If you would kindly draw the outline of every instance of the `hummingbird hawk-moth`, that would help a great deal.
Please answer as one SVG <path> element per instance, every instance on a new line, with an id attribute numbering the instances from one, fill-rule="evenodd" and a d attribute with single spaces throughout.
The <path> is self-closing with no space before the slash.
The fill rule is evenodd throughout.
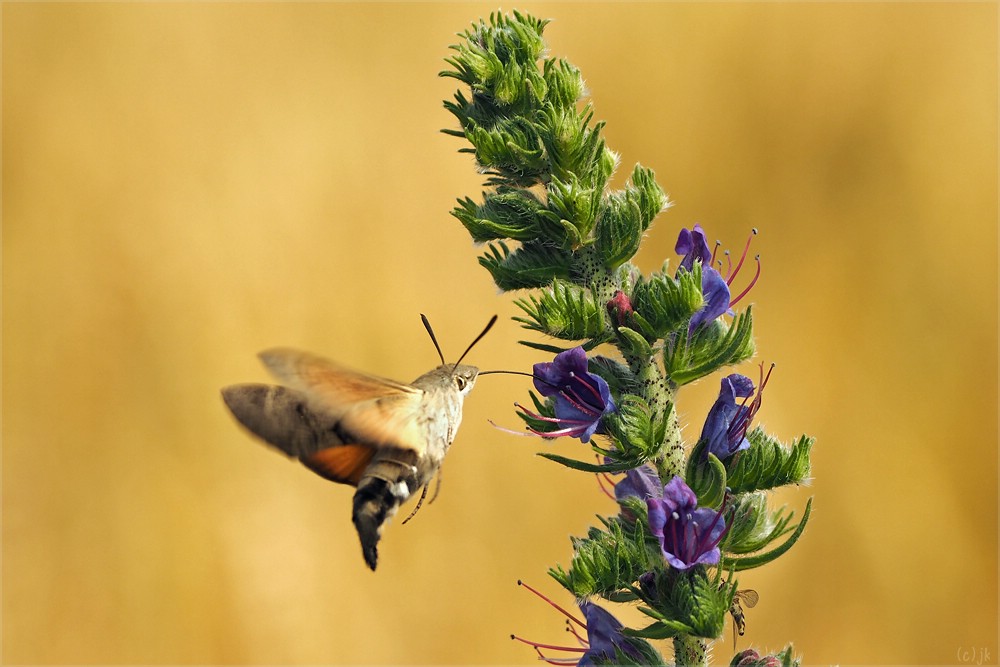
<path id="1" fill-rule="evenodd" d="M 375 571 L 382 527 L 417 490 L 423 489 L 414 514 L 425 498 L 428 484 L 438 473 L 461 421 L 464 397 L 472 390 L 480 370 L 460 362 L 497 321 L 495 315 L 455 364 L 447 364 L 426 317 L 420 315 L 443 363 L 407 384 L 348 369 L 309 353 L 279 347 L 259 354 L 264 366 L 284 385 L 240 384 L 222 388 L 224 402 L 239 422 L 257 436 L 330 481 L 354 486 L 352 518 L 359 536 L 365 563 Z"/>

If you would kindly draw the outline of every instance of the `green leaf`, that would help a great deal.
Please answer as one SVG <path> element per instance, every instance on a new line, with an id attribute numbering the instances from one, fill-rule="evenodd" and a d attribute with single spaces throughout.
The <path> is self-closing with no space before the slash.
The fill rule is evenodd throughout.
<path id="1" fill-rule="evenodd" d="M 561 228 L 546 232 L 551 240 L 562 239 L 564 249 L 573 249 L 587 242 L 595 223 L 596 217 L 601 204 L 603 193 L 601 187 L 589 187 L 583 184 L 577 176 L 572 174 L 563 179 L 554 176 L 548 186 L 548 209 L 554 218 L 560 221 Z"/>
<path id="2" fill-rule="evenodd" d="M 526 423 L 527 427 L 535 431 L 543 433 L 559 429 L 558 425 L 551 421 L 541 420 L 531 416 L 527 411 L 519 409 L 515 413 Z M 529 390 L 529 395 L 534 407 L 535 413 L 543 417 L 554 418 L 554 407 L 553 402 L 549 399 L 540 399 L 534 392 Z"/>
<path id="3" fill-rule="evenodd" d="M 668 378 L 678 386 L 684 385 L 711 373 L 727 365 L 734 365 L 751 357 L 755 350 L 752 333 L 752 311 L 749 306 L 746 311 L 737 315 L 732 325 L 728 327 L 721 319 L 699 327 L 690 338 L 684 328 L 664 346 L 664 365 Z"/>
<path id="4" fill-rule="evenodd" d="M 718 569 L 711 577 L 703 565 L 681 571 L 670 568 L 657 571 L 652 581 L 641 588 L 633 589 L 648 606 L 639 610 L 665 625 L 686 628 L 683 633 L 699 637 L 712 638 L 718 637 L 722 630 L 731 599 L 725 587 L 720 587 L 720 577 Z"/>
<path id="5" fill-rule="evenodd" d="M 641 212 L 637 203 L 620 192 L 607 196 L 596 223 L 595 242 L 598 255 L 607 269 L 614 269 L 632 258 L 638 250 L 642 239 L 642 227 Z"/>
<path id="6" fill-rule="evenodd" d="M 603 464 L 581 461 L 547 452 L 539 452 L 537 455 L 573 469 L 593 473 L 605 473 L 622 472 L 637 467 L 638 463 L 635 461 L 622 461 L 611 463 Z"/>
<path id="7" fill-rule="evenodd" d="M 544 50 L 543 31 L 548 21 L 515 12 L 511 15 L 496 13 L 491 15 L 489 24 L 481 20 L 459 35 L 464 38 L 462 43 L 450 47 L 457 54 L 445 60 L 455 69 L 441 72 L 441 76 L 456 78 L 483 94 L 495 97 L 509 105 L 517 102 L 522 93 L 532 93 L 538 101 L 544 96 L 544 87 L 540 96 L 536 79 L 541 76 L 533 66 Z M 514 79 L 514 72 L 522 74 L 520 83 Z"/>
<path id="8" fill-rule="evenodd" d="M 731 495 L 726 515 L 726 522 L 729 529 L 721 545 L 722 550 L 729 554 L 743 555 L 759 551 L 792 530 L 788 525 L 792 516 L 784 514 L 786 508 L 782 507 L 773 512 L 768 508 L 767 497 L 763 492 Z"/>
<path id="9" fill-rule="evenodd" d="M 578 101 L 583 97 L 585 88 L 583 79 L 580 70 L 563 58 L 546 60 L 544 64 L 543 76 L 549 89 L 545 101 L 558 110 L 575 109 Z"/>
<path id="10" fill-rule="evenodd" d="M 630 328 L 623 326 L 619 326 L 616 330 L 619 336 L 622 353 L 628 358 L 640 360 L 648 360 L 653 354 L 653 350 L 651 346 L 641 334 Z"/>
<path id="11" fill-rule="evenodd" d="M 470 199 L 459 200 L 459 205 L 451 213 L 467 228 L 476 243 L 497 239 L 506 238 L 524 241 L 534 240 L 539 234 L 539 213 L 544 210 L 544 206 L 533 194 L 526 190 L 506 188 L 496 193 L 484 193 L 483 205 L 477 205 Z"/>
<path id="12" fill-rule="evenodd" d="M 539 116 L 539 123 L 547 129 L 541 134 L 551 166 L 553 178 L 563 181 L 577 180 L 583 187 L 602 191 L 607 181 L 602 164 L 606 145 L 600 135 L 605 122 L 598 122 L 591 126 L 593 115 L 592 107 L 588 104 L 579 113 L 574 107 L 547 106 Z"/>
<path id="13" fill-rule="evenodd" d="M 729 485 L 733 492 L 739 493 L 771 489 L 790 484 L 801 484 L 807 480 L 811 471 L 810 454 L 815 439 L 802 435 L 790 446 L 786 447 L 775 438 L 765 433 L 761 428 L 757 427 L 747 435 L 750 445 L 748 449 L 739 452 L 727 461 L 727 469 L 729 473 Z"/>
<path id="14" fill-rule="evenodd" d="M 630 183 L 626 189 L 629 199 L 637 204 L 642 231 L 647 231 L 655 217 L 670 205 L 667 195 L 655 181 L 655 175 L 652 169 L 644 168 L 637 164 L 634 169 L 630 179 Z"/>
<path id="15" fill-rule="evenodd" d="M 466 136 L 475 149 L 476 160 L 482 168 L 495 170 L 502 175 L 511 175 L 514 179 L 529 178 L 534 179 L 548 172 L 549 166 L 538 128 L 523 118 L 516 117 L 509 119 L 500 119 L 491 128 L 469 122 L 465 130 Z"/>
<path id="16" fill-rule="evenodd" d="M 643 332 L 649 340 L 665 338 L 675 332 L 685 330 L 691 318 L 702 306 L 704 301 L 701 291 L 701 272 L 700 265 L 696 265 L 694 272 L 683 272 L 675 279 L 662 272 L 653 273 L 648 279 L 641 279 L 635 284 L 630 298 L 637 320 L 642 322 Z"/>
<path id="17" fill-rule="evenodd" d="M 527 347 L 554 354 L 558 354 L 577 346 L 566 347 L 531 341 L 519 340 L 518 343 Z M 605 342 L 601 340 L 592 340 L 581 343 L 580 346 L 586 351 L 590 351 L 595 347 Z"/>
<path id="18" fill-rule="evenodd" d="M 585 538 L 572 538 L 574 553 L 568 571 L 559 566 L 550 570 L 549 574 L 574 595 L 579 598 L 592 596 L 613 597 L 630 590 L 629 585 L 650 568 L 650 554 L 647 548 L 648 529 L 638 522 L 628 523 L 619 517 L 603 518 L 599 517 L 606 530 L 591 526 Z"/>
<path id="19" fill-rule="evenodd" d="M 620 396 L 617 410 L 604 418 L 604 423 L 609 433 L 614 439 L 621 459 L 641 462 L 657 455 L 666 437 L 666 426 L 669 420 L 669 410 L 663 414 L 658 414 L 642 396 L 631 394 L 624 394 Z"/>
<path id="20" fill-rule="evenodd" d="M 693 629 L 681 622 L 666 619 L 657 621 L 641 629 L 636 629 L 624 628 L 623 633 L 629 636 L 658 640 L 671 638 L 680 634 L 691 634 Z M 640 607 L 640 612 L 653 611 L 644 607 Z"/>
<path id="21" fill-rule="evenodd" d="M 607 268 L 613 269 L 627 261 L 638 251 L 644 232 L 649 228 L 653 219 L 668 203 L 666 195 L 656 183 L 652 171 L 636 164 L 630 181 L 623 190 L 606 196 L 596 225 L 596 241 L 599 255 Z"/>
<path id="22" fill-rule="evenodd" d="M 514 317 L 524 328 L 540 332 L 553 337 L 565 340 L 599 339 L 607 340 L 609 336 L 604 305 L 596 303 L 590 291 L 565 281 L 555 280 L 549 288 L 544 290 L 538 296 L 532 295 L 515 300 L 515 303 L 528 317 Z"/>
<path id="23" fill-rule="evenodd" d="M 727 482 L 727 475 L 725 466 L 715 455 L 696 446 L 689 457 L 686 472 L 686 482 L 695 493 L 698 498 L 699 507 L 720 508 L 726 492 Z"/>
<path id="24" fill-rule="evenodd" d="M 479 263 L 489 270 L 497 286 L 503 291 L 546 286 L 557 278 L 568 278 L 571 259 L 569 254 L 552 246 L 535 243 L 526 243 L 512 253 L 503 241 L 489 244 L 487 253 L 479 258 Z"/>
<path id="25" fill-rule="evenodd" d="M 639 394 L 639 380 L 627 365 L 615 359 L 601 355 L 596 355 L 589 358 L 588 365 L 589 370 L 603 378 L 608 384 L 613 396 L 621 396 L 625 394 Z"/>
<path id="26" fill-rule="evenodd" d="M 726 568 L 738 571 L 755 568 L 771 562 L 786 552 L 796 543 L 803 533 L 811 512 L 812 498 L 810 497 L 806 504 L 802 518 L 790 536 L 780 545 L 769 551 L 748 556 L 740 557 L 730 557 L 723 555 L 720 565 Z"/>

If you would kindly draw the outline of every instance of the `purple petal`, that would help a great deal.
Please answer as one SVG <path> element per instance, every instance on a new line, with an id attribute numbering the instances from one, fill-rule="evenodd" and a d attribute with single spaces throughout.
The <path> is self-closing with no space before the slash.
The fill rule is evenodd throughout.
<path id="1" fill-rule="evenodd" d="M 663 504 L 668 508 L 670 512 L 678 512 L 690 510 L 697 506 L 697 496 L 683 480 L 680 476 L 675 476 L 664 486 L 663 493 Z"/>
<path id="2" fill-rule="evenodd" d="M 563 385 L 576 375 L 585 375 L 587 371 L 587 357 L 581 345 L 558 354 L 553 361 L 534 364 L 533 371 L 535 388 L 542 396 L 550 396 L 558 393 Z"/>
<path id="3" fill-rule="evenodd" d="M 682 229 L 675 246 L 675 253 L 683 255 L 680 266 L 691 272 L 695 260 L 700 260 L 705 267 L 711 262 L 711 252 L 708 245 L 706 236 L 700 224 L 695 223 L 693 230 Z"/>
<path id="4" fill-rule="evenodd" d="M 662 498 L 647 498 L 646 501 L 648 513 L 648 523 L 652 535 L 658 537 L 662 546 L 664 538 L 664 530 L 667 520 L 667 512 Z"/>
<path id="5" fill-rule="evenodd" d="M 577 665 L 593 665 L 599 659 L 603 662 L 615 659 L 618 649 L 638 661 L 642 656 L 628 643 L 628 639 L 622 633 L 623 625 L 611 614 L 595 604 L 586 601 L 578 604 L 586 620 L 589 647 L 579 661 Z"/>
<path id="6" fill-rule="evenodd" d="M 655 470 L 646 464 L 625 472 L 625 478 L 619 481 L 615 486 L 615 496 L 619 501 L 626 497 L 636 497 L 642 500 L 649 498 L 661 498 L 663 493 L 663 486 Z"/>
<path id="7" fill-rule="evenodd" d="M 713 321 L 728 311 L 730 302 L 730 293 L 728 285 L 719 272 L 709 266 L 702 266 L 702 291 L 705 302 L 701 309 L 694 314 L 689 325 L 689 335 L 695 331 L 701 324 Z"/>
<path id="8" fill-rule="evenodd" d="M 721 459 L 725 459 L 737 451 L 749 447 L 749 442 L 745 439 L 736 445 L 729 442 L 729 427 L 745 408 L 738 405 L 735 399 L 748 397 L 753 394 L 754 384 L 748 377 L 738 374 L 732 374 L 722 379 L 719 396 L 709 411 L 700 438 L 706 442 L 707 450 Z"/>
<path id="9" fill-rule="evenodd" d="M 734 374 L 724 377 L 722 381 L 724 389 L 727 383 L 734 397 L 749 397 L 753 394 L 755 387 L 753 382 L 749 377 L 739 374 Z"/>

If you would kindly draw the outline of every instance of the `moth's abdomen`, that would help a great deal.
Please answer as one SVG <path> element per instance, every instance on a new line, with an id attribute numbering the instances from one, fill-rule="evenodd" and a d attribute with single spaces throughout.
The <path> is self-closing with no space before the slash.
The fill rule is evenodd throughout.
<path id="1" fill-rule="evenodd" d="M 397 511 L 400 505 L 407 500 L 414 491 L 426 481 L 418 479 L 419 475 L 415 453 L 408 451 L 398 451 L 389 456 L 380 456 L 369 465 L 359 483 L 353 499 L 353 509 L 352 518 L 358 533 L 365 561 L 372 570 L 376 569 L 378 556 L 377 545 L 380 540 L 382 527 Z"/>

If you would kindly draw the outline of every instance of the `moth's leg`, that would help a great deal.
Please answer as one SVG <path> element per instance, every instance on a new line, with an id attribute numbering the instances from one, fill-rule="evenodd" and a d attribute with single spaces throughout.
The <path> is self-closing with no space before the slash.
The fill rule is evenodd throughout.
<path id="1" fill-rule="evenodd" d="M 421 507 L 426 496 L 428 487 L 426 484 L 422 488 L 422 492 L 415 507 L 409 515 L 402 522 L 402 524 L 405 524 L 411 520 L 416 514 Z"/>
<path id="2" fill-rule="evenodd" d="M 432 504 L 437 498 L 441 488 L 442 476 L 440 467 L 437 472 L 436 478 L 436 482 L 435 491 L 430 500 L 428 504 Z"/>

